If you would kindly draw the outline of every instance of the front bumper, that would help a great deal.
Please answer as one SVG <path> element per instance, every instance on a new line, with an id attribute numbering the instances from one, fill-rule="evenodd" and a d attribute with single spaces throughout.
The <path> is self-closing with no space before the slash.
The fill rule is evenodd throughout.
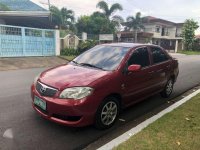
<path id="1" fill-rule="evenodd" d="M 93 96 L 92 95 L 88 97 L 81 100 L 76 101 L 74 100 L 65 100 L 57 98 L 53 98 L 41 96 L 36 90 L 34 85 L 31 86 L 32 105 L 33 107 L 36 111 L 38 113 L 44 118 L 59 124 L 66 125 L 66 126 L 79 127 L 86 126 L 94 123 L 95 114 L 99 104 L 94 102 L 94 98 L 96 102 L 99 101 Z M 39 107 L 35 105 L 33 101 L 35 96 L 39 97 L 41 99 L 46 102 L 47 107 L 46 111 L 43 110 Z"/>

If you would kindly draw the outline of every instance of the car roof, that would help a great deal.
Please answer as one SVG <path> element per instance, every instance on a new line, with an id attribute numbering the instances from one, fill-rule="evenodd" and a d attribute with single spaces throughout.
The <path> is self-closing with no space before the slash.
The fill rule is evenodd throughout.
<path id="1" fill-rule="evenodd" d="M 140 46 L 156 46 L 158 45 L 148 44 L 134 43 L 110 43 L 108 44 L 102 44 L 100 45 L 110 46 L 123 47 L 132 48 Z"/>

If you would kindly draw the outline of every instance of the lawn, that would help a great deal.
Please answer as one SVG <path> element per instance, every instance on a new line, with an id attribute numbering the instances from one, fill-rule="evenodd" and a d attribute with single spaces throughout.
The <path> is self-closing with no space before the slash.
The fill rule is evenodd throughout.
<path id="1" fill-rule="evenodd" d="M 69 61 L 73 60 L 76 56 L 60 56 L 60 57 L 65 59 Z"/>
<path id="2" fill-rule="evenodd" d="M 189 55 L 200 55 L 200 51 L 192 51 L 184 50 L 182 51 L 178 51 L 178 53 Z"/>
<path id="3" fill-rule="evenodd" d="M 199 150 L 200 148 L 200 94 L 195 97 L 178 108 L 162 117 L 134 136 L 130 138 L 127 142 L 123 143 L 117 147 L 116 146 L 115 150 L 174 150 L 178 149 L 183 150 Z"/>

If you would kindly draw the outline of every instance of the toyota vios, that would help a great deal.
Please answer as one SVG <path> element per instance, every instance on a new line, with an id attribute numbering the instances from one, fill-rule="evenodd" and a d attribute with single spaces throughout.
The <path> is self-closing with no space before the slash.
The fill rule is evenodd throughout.
<path id="1" fill-rule="evenodd" d="M 42 117 L 60 124 L 77 127 L 93 124 L 100 129 L 110 128 L 116 121 L 121 109 L 125 108 L 160 92 L 162 97 L 169 97 L 173 90 L 173 86 L 177 78 L 179 72 L 177 60 L 173 58 L 162 48 L 154 45 L 150 45 L 125 43 L 119 43 L 117 44 L 107 44 L 99 45 L 83 53 L 67 64 L 45 71 L 36 78 L 31 88 L 32 98 L 32 103 L 33 107 Z"/>

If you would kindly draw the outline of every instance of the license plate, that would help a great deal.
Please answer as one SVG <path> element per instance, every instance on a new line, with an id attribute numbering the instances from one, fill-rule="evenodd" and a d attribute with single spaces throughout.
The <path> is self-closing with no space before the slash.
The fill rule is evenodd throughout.
<path id="1" fill-rule="evenodd" d="M 46 110 L 46 102 L 38 97 L 36 95 L 34 98 L 34 104 L 41 108 L 41 109 Z"/>

